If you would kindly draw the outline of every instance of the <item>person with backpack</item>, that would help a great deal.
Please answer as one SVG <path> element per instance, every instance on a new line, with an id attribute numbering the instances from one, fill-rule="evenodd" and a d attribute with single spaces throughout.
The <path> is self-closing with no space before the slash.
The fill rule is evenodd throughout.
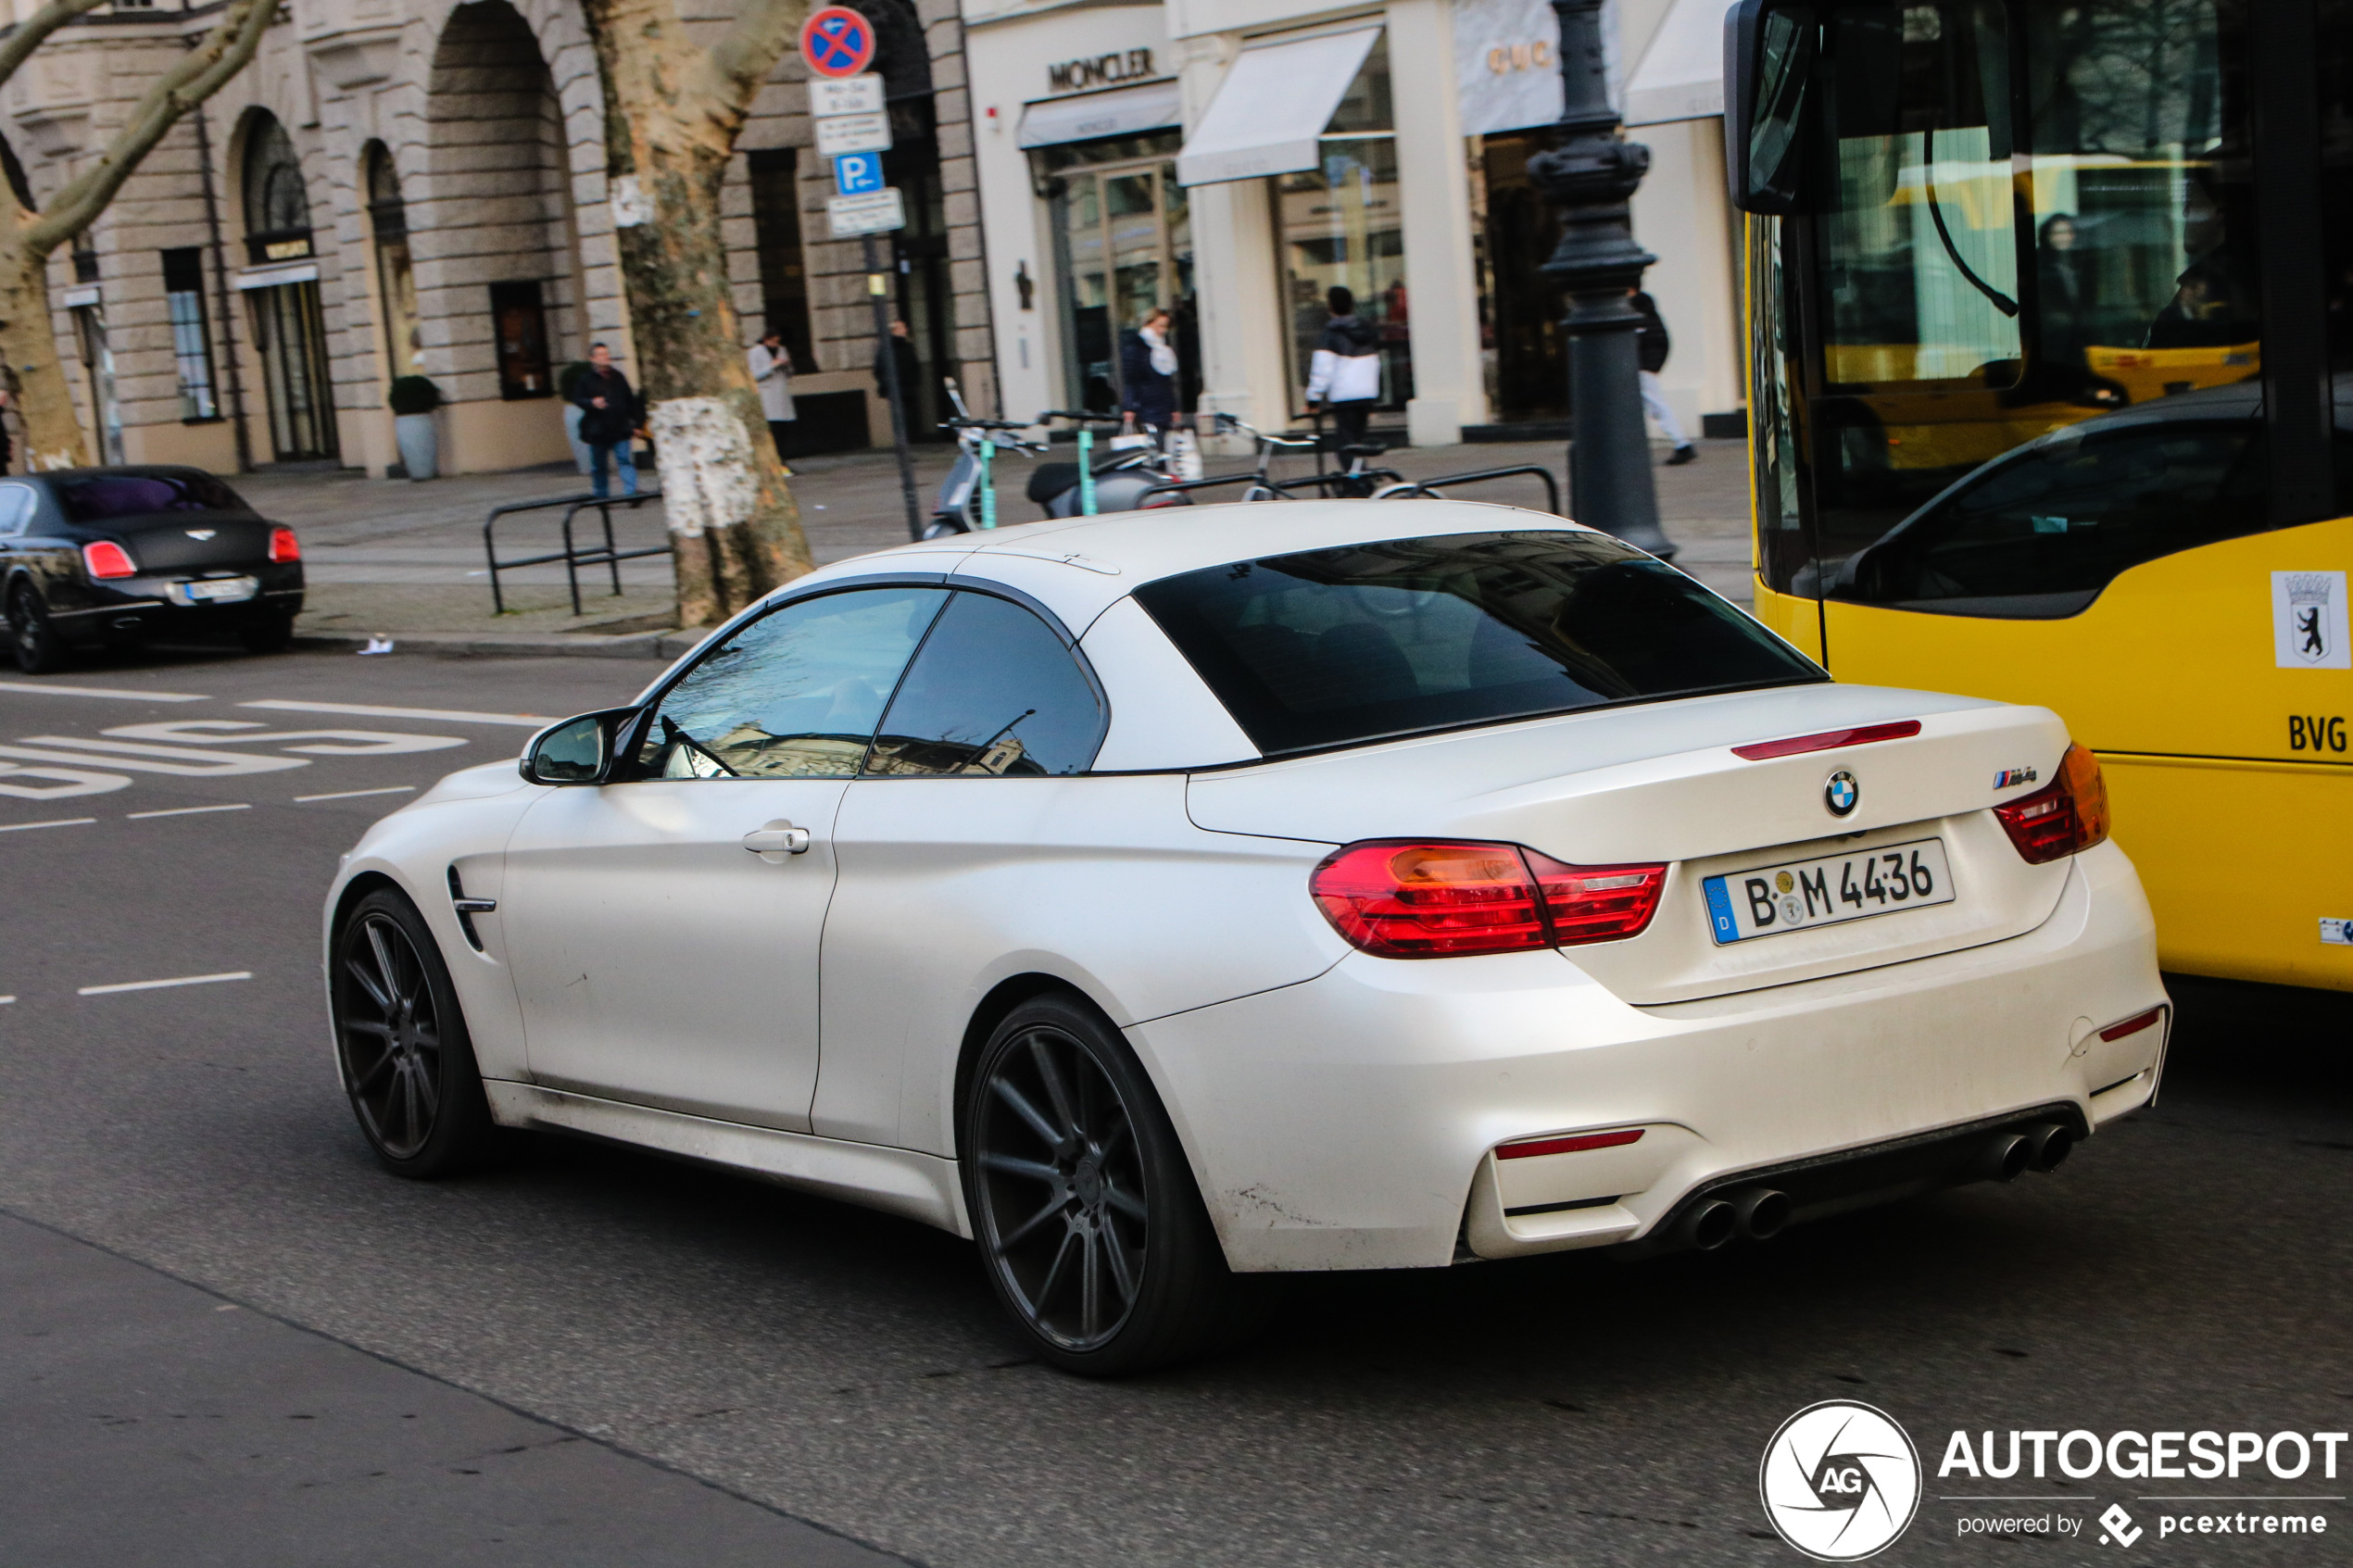
<path id="1" fill-rule="evenodd" d="M 1304 399 L 1311 415 L 1327 408 L 1334 418 L 1337 447 L 1365 444 L 1370 414 L 1381 393 L 1378 331 L 1356 314 L 1353 294 L 1346 286 L 1333 285 L 1326 295 L 1329 319 L 1314 352 Z"/>
<path id="2" fill-rule="evenodd" d="M 1637 332 L 1640 395 L 1646 412 L 1675 446 L 1666 462 L 1667 466 L 1680 466 L 1695 460 L 1697 452 L 1667 399 L 1658 373 L 1667 362 L 1671 345 L 1669 335 L 1653 298 L 1645 291 L 1628 290 L 1634 308 L 1643 320 Z"/>

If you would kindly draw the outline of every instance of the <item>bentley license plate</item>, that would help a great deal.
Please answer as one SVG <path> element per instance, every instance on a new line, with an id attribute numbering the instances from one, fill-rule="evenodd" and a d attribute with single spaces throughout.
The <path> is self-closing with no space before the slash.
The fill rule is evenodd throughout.
<path id="1" fill-rule="evenodd" d="M 1930 838 L 1847 854 L 1839 854 L 1709 877 L 1704 884 L 1713 939 L 1720 945 L 1821 926 L 1915 907 L 1952 902 L 1956 896 L 1941 839 Z"/>

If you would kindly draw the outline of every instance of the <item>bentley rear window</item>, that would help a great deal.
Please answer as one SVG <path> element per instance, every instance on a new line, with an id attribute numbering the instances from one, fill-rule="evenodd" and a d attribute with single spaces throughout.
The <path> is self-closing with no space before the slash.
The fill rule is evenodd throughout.
<path id="1" fill-rule="evenodd" d="M 91 522 L 166 512 L 208 511 L 248 511 L 246 504 L 232 489 L 213 477 L 198 472 L 162 474 L 105 474 L 83 478 L 52 480 L 53 488 L 71 521 Z"/>
<path id="2" fill-rule="evenodd" d="M 1532 530 L 1386 541 L 1231 563 L 1146 583 L 1135 595 L 1264 753 L 1279 754 L 1629 702 L 1827 680 L 1822 670 L 1682 573 L 1603 533 Z"/>

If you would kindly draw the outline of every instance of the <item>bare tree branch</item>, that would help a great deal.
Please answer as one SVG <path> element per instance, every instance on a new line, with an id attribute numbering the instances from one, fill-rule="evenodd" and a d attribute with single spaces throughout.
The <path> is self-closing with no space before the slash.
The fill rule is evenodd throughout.
<path id="1" fill-rule="evenodd" d="M 810 8 L 809 0 L 747 0 L 726 32 L 707 50 L 702 90 L 731 109 L 737 122 L 749 112 L 752 100 L 796 39 Z"/>
<path id="2" fill-rule="evenodd" d="M 107 0 L 52 0 L 38 12 L 17 26 L 5 40 L 0 40 L 0 82 L 9 80 L 36 48 L 59 28 L 103 5 Z"/>
<path id="3" fill-rule="evenodd" d="M 123 129 L 95 159 L 52 198 L 44 212 L 23 231 L 21 242 L 31 254 L 44 257 L 94 221 L 142 160 L 183 115 L 206 100 L 254 58 L 282 0 L 232 0 L 219 23 L 183 57 L 157 79 L 132 109 Z"/>

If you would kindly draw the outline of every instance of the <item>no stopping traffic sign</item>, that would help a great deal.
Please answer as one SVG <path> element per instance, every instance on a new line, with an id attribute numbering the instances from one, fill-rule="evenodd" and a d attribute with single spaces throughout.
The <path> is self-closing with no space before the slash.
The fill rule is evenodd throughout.
<path id="1" fill-rule="evenodd" d="M 851 76 L 863 71 L 874 59 L 876 42 L 872 25 L 862 14 L 843 6 L 828 6 L 809 15 L 802 27 L 799 39 L 800 50 L 811 70 L 821 77 L 837 78 Z"/>

